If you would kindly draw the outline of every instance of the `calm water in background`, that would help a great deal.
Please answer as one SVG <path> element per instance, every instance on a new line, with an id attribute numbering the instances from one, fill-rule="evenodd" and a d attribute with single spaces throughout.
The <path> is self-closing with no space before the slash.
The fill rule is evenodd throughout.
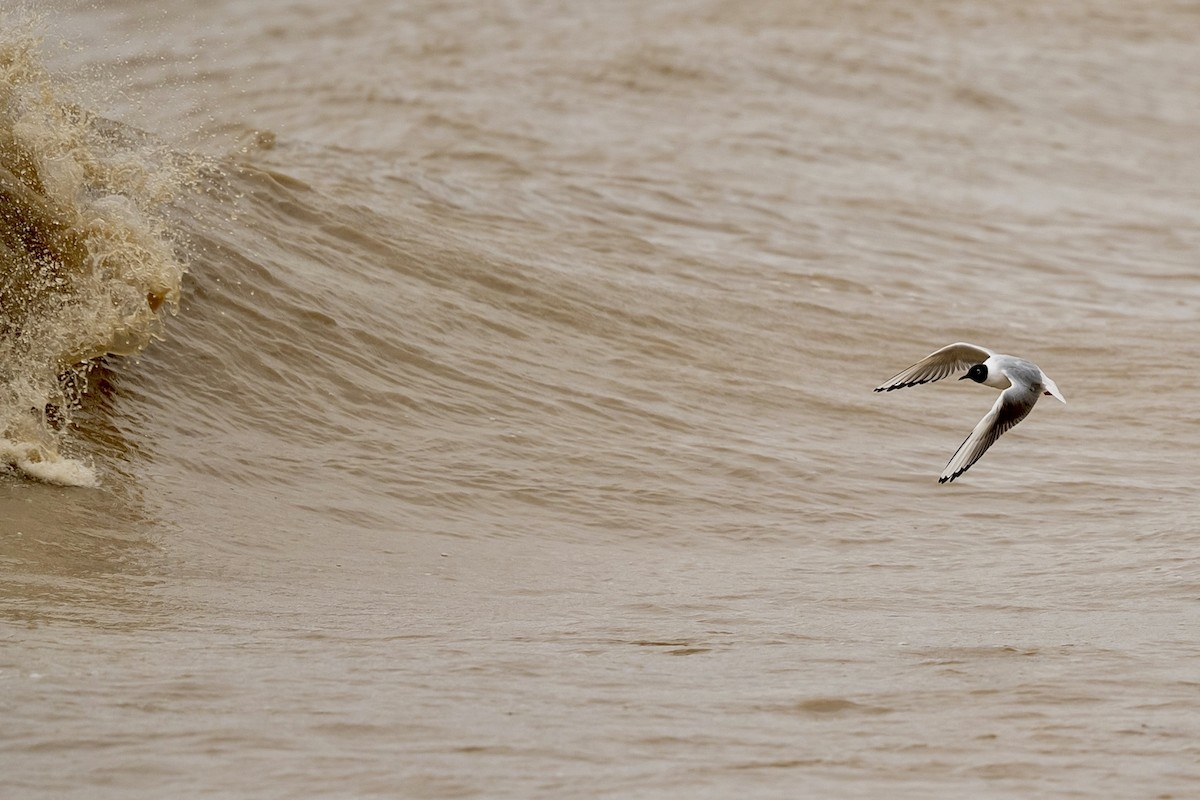
<path id="1" fill-rule="evenodd" d="M 59 350 L 102 349 L 116 328 L 151 331 L 139 306 L 112 323 L 110 293 L 180 299 L 149 346 L 97 366 L 69 428 L 25 431 L 66 460 L 50 485 L 16 434 L 39 368 L 5 370 L 10 471 L 0 482 L 0 760 L 5 797 L 899 797 L 1192 796 L 1200 783 L 1200 587 L 1195 408 L 1200 320 L 1200 12 L 1188 3 L 1101 3 L 1070 9 L 1036 3 L 613 3 L 161 2 L 52 2 L 34 27 L 7 26 L 27 69 L 8 69 L 6 128 L 45 183 L 45 237 L 65 212 L 121 258 L 81 258 L 71 303 L 20 305 L 12 330 L 44 330 Z M 1033 358 L 1056 380 L 1070 404 L 1045 403 L 953 485 L 935 482 L 946 459 L 995 398 L 990 389 L 955 382 L 877 396 L 870 388 L 931 350 L 958 339 Z M 70 106 L 112 121 L 71 121 Z"/>

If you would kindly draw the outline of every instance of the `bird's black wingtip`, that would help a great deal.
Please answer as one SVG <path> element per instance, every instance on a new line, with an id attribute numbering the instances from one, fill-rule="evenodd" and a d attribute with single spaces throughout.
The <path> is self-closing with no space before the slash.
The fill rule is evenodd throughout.
<path id="1" fill-rule="evenodd" d="M 952 482 L 966 472 L 971 467 L 969 465 L 952 474 L 947 476 L 943 476 L 939 478 L 939 484 L 943 484 L 948 482 Z"/>
<path id="2" fill-rule="evenodd" d="M 915 386 L 924 384 L 930 382 L 927 380 L 917 380 L 908 382 L 895 384 L 891 385 L 881 386 L 874 389 L 875 392 L 889 392 L 904 388 L 914 387 Z"/>

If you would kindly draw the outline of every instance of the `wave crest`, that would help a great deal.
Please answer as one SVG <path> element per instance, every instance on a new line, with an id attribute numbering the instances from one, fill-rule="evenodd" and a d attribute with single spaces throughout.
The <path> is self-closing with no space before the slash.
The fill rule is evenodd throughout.
<path id="1" fill-rule="evenodd" d="M 160 330 L 163 311 L 176 309 L 184 267 L 167 229 L 166 205 L 185 182 L 184 167 L 149 137 L 95 115 L 73 102 L 70 84 L 47 74 L 38 58 L 38 41 L 28 26 L 4 24 L 0 36 L 0 442 L 0 463 L 42 480 L 85 485 L 95 481 L 87 468 L 44 469 L 65 460 L 59 455 L 72 410 L 79 404 L 90 362 L 108 354 L 129 355 L 143 348 Z"/>

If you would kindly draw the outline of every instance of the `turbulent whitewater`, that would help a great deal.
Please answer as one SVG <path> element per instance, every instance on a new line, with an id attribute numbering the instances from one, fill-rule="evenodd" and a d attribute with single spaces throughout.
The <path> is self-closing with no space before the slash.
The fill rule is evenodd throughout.
<path id="1" fill-rule="evenodd" d="M 38 57 L 38 42 L 26 25 L 9 23 L 0 37 L 0 460 L 28 475 L 52 482 L 87 485 L 96 480 L 86 461 L 63 457 L 75 449 L 69 433 L 73 410 L 82 402 L 94 362 L 107 354 L 134 354 L 159 330 L 161 313 L 177 305 L 183 268 L 163 218 L 163 209 L 182 183 L 166 152 L 131 130 L 105 120 L 75 103 L 68 88 L 47 74 Z"/>

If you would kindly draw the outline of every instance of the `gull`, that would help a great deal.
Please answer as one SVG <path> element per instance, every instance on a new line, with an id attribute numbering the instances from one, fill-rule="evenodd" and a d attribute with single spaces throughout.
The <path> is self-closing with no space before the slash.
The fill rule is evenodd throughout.
<path id="1" fill-rule="evenodd" d="M 1065 399 L 1054 382 L 1036 364 L 1018 357 L 997 353 L 977 345 L 959 342 L 942 348 L 894 376 L 873 391 L 882 392 L 938 381 L 962 370 L 968 369 L 958 380 L 970 379 L 978 383 L 1002 390 L 999 398 L 955 452 L 939 478 L 939 484 L 953 481 L 971 467 L 1001 435 L 1026 417 L 1042 394 L 1052 396 L 1066 404 Z"/>

